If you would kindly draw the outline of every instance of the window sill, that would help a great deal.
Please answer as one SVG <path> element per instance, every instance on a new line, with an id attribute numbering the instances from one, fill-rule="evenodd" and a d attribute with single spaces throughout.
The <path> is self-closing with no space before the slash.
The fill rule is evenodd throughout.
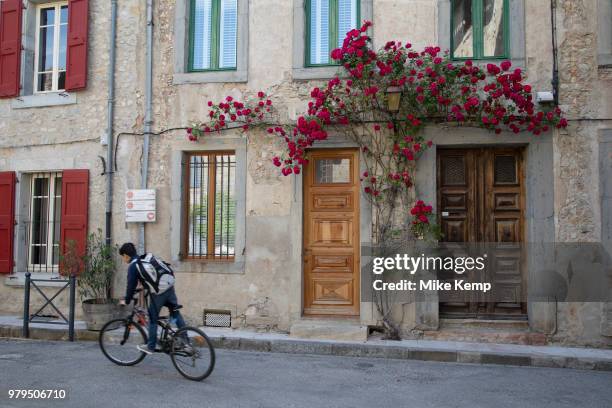
<path id="1" fill-rule="evenodd" d="M 337 76 L 342 77 L 346 76 L 345 70 L 343 71 L 341 66 L 332 65 L 334 66 L 311 67 L 297 68 L 293 68 L 293 80 L 312 80 L 327 79 L 331 79 Z"/>
<path id="2" fill-rule="evenodd" d="M 525 63 L 525 58 L 515 58 L 509 57 L 507 58 L 494 58 L 472 59 L 468 58 L 454 59 L 450 59 L 450 63 L 457 65 L 463 65 L 466 61 L 470 60 L 473 64 L 481 68 L 485 69 L 487 64 L 491 63 L 499 66 L 502 61 L 509 60 L 512 64 L 511 71 L 518 67 L 523 67 Z"/>
<path id="3" fill-rule="evenodd" d="M 248 76 L 247 71 L 226 70 L 224 71 L 197 72 L 175 73 L 173 77 L 173 85 L 191 84 L 214 83 L 233 83 L 248 82 Z"/>
<path id="4" fill-rule="evenodd" d="M 172 267 L 176 273 L 194 273 L 198 274 L 202 273 L 221 274 L 245 274 L 245 261 L 227 261 L 205 260 L 184 260 L 182 261 L 172 261 Z"/>
<path id="5" fill-rule="evenodd" d="M 11 100 L 11 109 L 17 109 L 45 107 L 68 105 L 77 103 L 76 93 L 59 92 L 57 93 L 45 93 L 30 95 L 25 95 L 17 97 Z"/>
<path id="6" fill-rule="evenodd" d="M 612 54 L 598 54 L 598 66 L 601 68 L 608 68 L 611 64 L 612 66 Z"/>
<path id="7" fill-rule="evenodd" d="M 36 285 L 40 287 L 60 287 L 66 285 L 66 282 L 59 281 L 60 280 L 64 280 L 65 278 L 60 276 L 56 273 L 31 273 L 31 279 L 59 279 L 58 282 L 36 282 Z M 25 286 L 25 272 L 17 272 L 6 277 L 5 276 L 4 283 L 6 286 L 23 287 Z"/>

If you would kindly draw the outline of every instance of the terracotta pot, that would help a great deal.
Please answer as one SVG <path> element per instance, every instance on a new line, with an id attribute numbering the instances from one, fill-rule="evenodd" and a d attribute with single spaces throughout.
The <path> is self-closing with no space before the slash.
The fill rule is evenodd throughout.
<path id="1" fill-rule="evenodd" d="M 88 330 L 100 330 L 104 324 L 113 319 L 117 318 L 118 314 L 118 306 L 116 300 L 102 299 L 89 299 L 82 302 L 82 307 L 83 309 L 85 322 Z"/>

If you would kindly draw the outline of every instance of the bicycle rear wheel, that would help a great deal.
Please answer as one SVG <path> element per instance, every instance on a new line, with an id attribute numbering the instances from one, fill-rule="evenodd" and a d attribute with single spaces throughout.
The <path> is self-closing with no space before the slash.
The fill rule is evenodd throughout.
<path id="1" fill-rule="evenodd" d="M 184 327 L 176 332 L 173 339 L 170 354 L 172 362 L 181 375 L 191 380 L 200 381 L 206 378 L 212 373 L 215 363 L 215 354 L 213 346 L 210 340 L 204 332 L 197 328 L 193 327 Z"/>
<path id="2" fill-rule="evenodd" d="M 144 330 L 141 326 L 126 319 L 116 319 L 110 321 L 104 325 L 99 334 L 99 345 L 104 355 L 111 361 L 116 364 L 124 366 L 131 366 L 140 362 L 145 358 L 146 354 L 135 347 L 140 344 L 146 344 L 147 340 L 147 336 Z"/>

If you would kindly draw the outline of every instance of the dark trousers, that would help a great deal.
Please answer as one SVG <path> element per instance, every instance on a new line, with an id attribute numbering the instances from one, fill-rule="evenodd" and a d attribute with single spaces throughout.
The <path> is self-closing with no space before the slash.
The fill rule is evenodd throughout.
<path id="1" fill-rule="evenodd" d="M 177 327 L 180 329 L 186 325 L 179 311 L 172 308 L 172 306 L 178 305 L 178 303 L 174 287 L 172 287 L 160 295 L 150 294 L 149 299 L 148 313 L 149 315 L 148 342 L 148 348 L 153 351 L 155 349 L 157 338 L 157 324 L 160 311 L 164 306 L 168 306 L 172 312 L 171 317 L 176 320 Z"/>

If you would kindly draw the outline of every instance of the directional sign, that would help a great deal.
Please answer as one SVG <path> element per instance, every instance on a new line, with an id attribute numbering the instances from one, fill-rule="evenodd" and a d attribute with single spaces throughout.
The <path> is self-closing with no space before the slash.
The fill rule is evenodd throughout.
<path id="1" fill-rule="evenodd" d="M 156 222 L 156 191 L 153 189 L 145 189 L 143 190 L 127 190 L 125 196 L 125 207 L 126 213 L 125 218 L 125 222 Z"/>
<path id="2" fill-rule="evenodd" d="M 130 211 L 126 212 L 126 216 L 125 221 L 128 222 L 156 222 L 156 213 L 149 211 Z"/>
<path id="3" fill-rule="evenodd" d="M 156 206 L 155 200 L 143 200 L 139 201 L 126 201 L 126 211 L 151 211 L 155 212 Z"/>
<path id="4" fill-rule="evenodd" d="M 133 190 L 127 190 L 126 193 L 126 200 L 155 200 L 156 196 L 156 191 L 153 189 L 145 189 L 135 190 L 131 189 Z"/>

